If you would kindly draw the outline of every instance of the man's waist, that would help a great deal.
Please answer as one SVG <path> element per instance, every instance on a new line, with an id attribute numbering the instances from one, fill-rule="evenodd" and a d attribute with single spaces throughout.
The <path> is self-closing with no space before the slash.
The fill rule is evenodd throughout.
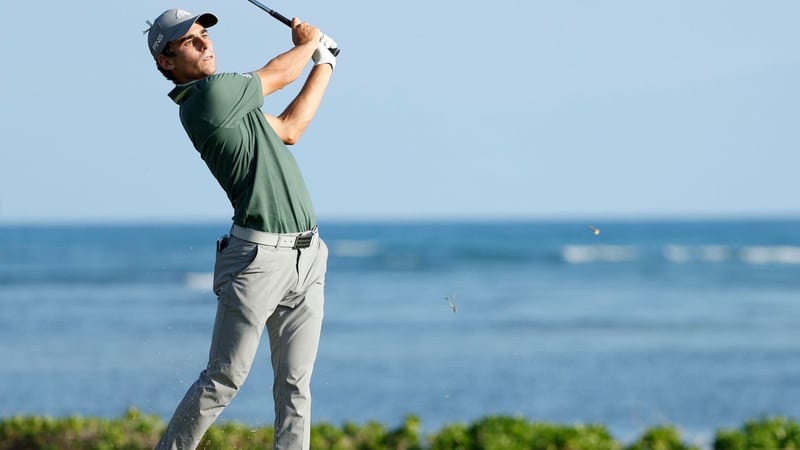
<path id="1" fill-rule="evenodd" d="M 267 246 L 298 249 L 307 248 L 310 246 L 314 236 L 319 233 L 316 226 L 310 230 L 302 232 L 292 233 L 271 233 L 247 228 L 234 224 L 231 229 L 230 234 L 239 239 L 258 244 Z"/>

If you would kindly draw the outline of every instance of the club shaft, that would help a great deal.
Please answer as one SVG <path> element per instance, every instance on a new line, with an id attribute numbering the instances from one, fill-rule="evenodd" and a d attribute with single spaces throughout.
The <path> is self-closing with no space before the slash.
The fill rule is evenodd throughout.
<path id="1" fill-rule="evenodd" d="M 282 15 L 276 11 L 268 7 L 257 0 L 248 0 L 253 4 L 269 14 L 275 18 L 289 27 L 293 26 L 291 20 Z"/>
<path id="2" fill-rule="evenodd" d="M 292 26 L 292 21 L 274 10 L 268 7 L 259 1 L 257 0 L 247 0 L 270 15 L 286 25 L 291 28 Z M 334 56 L 338 56 L 339 52 L 339 48 L 329 48 L 329 50 Z"/>

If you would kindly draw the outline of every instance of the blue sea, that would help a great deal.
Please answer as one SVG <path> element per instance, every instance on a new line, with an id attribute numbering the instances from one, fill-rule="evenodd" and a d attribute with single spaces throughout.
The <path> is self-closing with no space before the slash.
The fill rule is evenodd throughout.
<path id="1" fill-rule="evenodd" d="M 330 249 L 323 334 L 313 381 L 313 420 L 333 423 L 378 421 L 394 428 L 410 413 L 421 418 L 424 430 L 433 431 L 448 423 L 469 422 L 491 414 L 517 415 L 558 424 L 601 423 L 618 439 L 631 440 L 653 425 L 674 424 L 689 442 L 707 443 L 717 429 L 741 426 L 748 419 L 777 415 L 800 418 L 800 220 L 632 220 L 595 223 L 582 222 L 320 223 L 321 233 Z M 131 406 L 166 419 L 205 364 L 217 299 L 210 290 L 215 241 L 230 225 L 222 224 L 1 226 L 0 235 L 0 417 L 27 415 L 120 417 Z M 263 344 L 249 380 L 220 419 L 265 426 L 273 421 L 268 346 Z"/>

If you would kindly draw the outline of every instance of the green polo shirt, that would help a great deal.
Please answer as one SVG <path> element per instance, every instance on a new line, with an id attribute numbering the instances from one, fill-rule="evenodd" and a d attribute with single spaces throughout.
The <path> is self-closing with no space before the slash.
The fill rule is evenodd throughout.
<path id="1" fill-rule="evenodd" d="M 233 220 L 235 224 L 252 229 L 276 233 L 302 232 L 313 228 L 317 223 L 308 191 L 294 157 L 266 120 L 260 109 L 264 100 L 258 75 L 254 73 L 242 74 L 225 73 L 213 75 L 203 79 L 177 86 L 168 94 L 180 107 L 181 122 L 193 144 L 229 198 L 234 210 Z"/>

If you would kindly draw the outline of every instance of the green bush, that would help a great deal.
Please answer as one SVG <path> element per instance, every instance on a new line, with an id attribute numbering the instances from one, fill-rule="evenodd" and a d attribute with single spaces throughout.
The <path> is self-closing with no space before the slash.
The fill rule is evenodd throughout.
<path id="1" fill-rule="evenodd" d="M 800 423 L 784 417 L 776 417 L 747 421 L 739 430 L 718 430 L 713 446 L 713 450 L 800 450 Z"/>
<path id="2" fill-rule="evenodd" d="M 362 424 L 346 422 L 340 427 L 324 422 L 316 424 L 311 428 L 311 449 L 321 450 L 697 450 L 682 441 L 679 431 L 672 426 L 659 426 L 648 429 L 635 441 L 625 446 L 613 438 L 603 425 L 574 425 L 570 426 L 528 421 L 521 417 L 496 415 L 484 417 L 470 424 L 447 424 L 439 430 L 422 436 L 420 419 L 410 414 L 398 428 L 389 429 L 377 422 L 372 421 Z M 15 417 L 0 419 L 0 450 L 152 450 L 166 427 L 157 416 L 146 416 L 131 408 L 121 419 L 109 419 L 70 417 L 59 419 L 44 417 Z M 717 430 L 713 444 L 713 450 L 800 450 L 800 422 L 780 417 L 748 421 L 739 430 Z M 252 427 L 238 422 L 222 422 L 210 427 L 198 448 L 204 450 L 250 450 L 270 448 L 273 438 L 273 427 Z"/>
<path id="3" fill-rule="evenodd" d="M 451 424 L 443 427 L 438 433 L 434 434 L 429 437 L 430 449 L 435 450 L 464 449 L 469 449 L 474 448 L 473 440 L 466 425 L 460 424 Z"/>
<path id="4" fill-rule="evenodd" d="M 635 442 L 626 448 L 626 450 L 698 450 L 697 446 L 688 446 L 682 442 L 680 435 L 677 429 L 671 426 L 659 426 L 648 430 Z"/>
<path id="5" fill-rule="evenodd" d="M 459 424 L 448 425 L 429 437 L 430 450 L 446 450 L 450 449 L 471 450 L 619 450 L 623 447 L 612 438 L 609 432 L 603 426 L 591 425 L 562 426 L 543 423 L 531 423 L 520 417 L 496 416 L 488 416 L 468 426 Z"/>
<path id="6" fill-rule="evenodd" d="M 271 448 L 273 437 L 273 429 L 269 427 L 254 428 L 238 422 L 223 422 L 210 428 L 205 435 L 198 446 L 199 449 L 208 450 L 228 450 L 232 449 L 243 450 L 260 450 L 266 448 Z"/>
<path id="7" fill-rule="evenodd" d="M 56 419 L 44 417 L 15 417 L 0 421 L 0 450 L 140 450 L 154 447 L 164 429 L 162 421 L 156 416 L 142 416 L 137 409 L 130 409 L 122 419 L 110 420 L 93 418 L 69 417 L 62 419 Z"/>

